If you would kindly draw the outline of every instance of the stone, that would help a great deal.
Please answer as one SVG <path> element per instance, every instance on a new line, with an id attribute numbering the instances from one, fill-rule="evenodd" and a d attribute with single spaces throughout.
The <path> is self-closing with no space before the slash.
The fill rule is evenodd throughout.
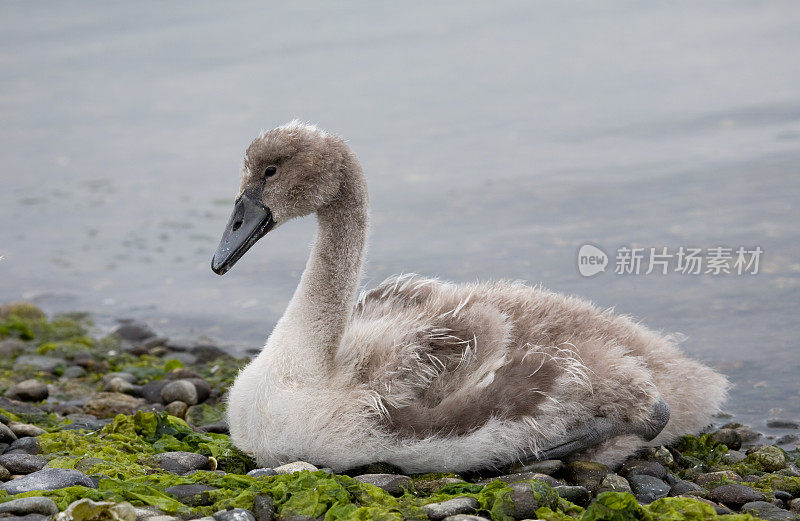
<path id="1" fill-rule="evenodd" d="M 761 433 L 749 427 L 744 426 L 734 429 L 739 436 L 741 440 L 742 446 L 751 446 L 755 445 L 762 436 Z"/>
<path id="2" fill-rule="evenodd" d="M 190 352 L 196 357 L 198 363 L 207 363 L 226 355 L 225 351 L 215 345 L 207 344 L 200 344 L 190 348 Z"/>
<path id="3" fill-rule="evenodd" d="M 787 465 L 787 464 L 784 452 L 780 448 L 773 446 L 762 446 L 748 453 L 746 459 L 747 460 L 755 463 L 762 467 L 765 472 L 775 472 L 784 469 Z"/>
<path id="4" fill-rule="evenodd" d="M 445 517 L 443 521 L 492 521 L 485 517 L 475 515 L 461 514 Z"/>
<path id="5" fill-rule="evenodd" d="M 112 418 L 118 414 L 132 415 L 140 407 L 147 403 L 143 400 L 123 393 L 109 392 L 101 392 L 94 395 L 83 407 L 83 411 L 98 418 Z"/>
<path id="6" fill-rule="evenodd" d="M 723 504 L 735 510 L 739 509 L 746 503 L 757 501 L 764 501 L 765 497 L 761 492 L 745 485 L 733 484 L 727 484 L 716 487 L 710 491 L 710 498 L 715 501 Z"/>
<path id="7" fill-rule="evenodd" d="M 80 413 L 78 414 L 70 414 L 66 416 L 72 423 L 71 425 L 73 429 L 78 428 L 85 430 L 99 430 L 111 422 L 111 419 L 98 419 L 95 415 Z M 61 429 L 73 430 L 66 428 L 71 426 L 69 424 Z"/>
<path id="8" fill-rule="evenodd" d="M 163 358 L 169 360 L 176 360 L 187 366 L 192 366 L 198 363 L 198 358 L 191 353 L 187 352 L 171 352 L 164 355 L 163 354 Z M 153 349 L 153 353 L 157 352 Z"/>
<path id="9" fill-rule="evenodd" d="M 647 475 L 655 477 L 662 480 L 666 478 L 667 472 L 663 465 L 655 461 L 636 459 L 625 461 L 619 473 L 624 476 L 637 475 Z"/>
<path id="10" fill-rule="evenodd" d="M 403 494 L 404 490 L 412 488 L 412 481 L 410 477 L 404 475 L 392 474 L 365 474 L 353 477 L 358 481 L 376 486 L 394 495 L 398 495 Z M 275 469 L 280 474 L 280 466 Z"/>
<path id="11" fill-rule="evenodd" d="M 211 463 L 208 457 L 199 454 L 188 452 L 175 451 L 156 454 L 154 457 L 157 462 L 158 467 L 169 472 L 179 474 L 184 474 L 198 470 L 211 470 Z"/>
<path id="12" fill-rule="evenodd" d="M 742 477 L 735 472 L 728 470 L 720 471 L 699 474 L 694 477 L 694 482 L 700 486 L 704 486 L 708 484 L 725 480 L 732 481 L 742 481 Z"/>
<path id="13" fill-rule="evenodd" d="M 0 481 L 8 481 L 11 477 L 11 473 L 4 467 L 0 465 Z"/>
<path id="14" fill-rule="evenodd" d="M 181 401 L 175 401 L 171 402 L 165 406 L 165 411 L 169 414 L 176 417 L 183 419 L 185 418 L 188 409 L 188 405 Z"/>
<path id="15" fill-rule="evenodd" d="M 11 454 L 7 453 L 0 456 L 0 464 L 13 474 L 23 475 L 38 471 L 42 469 L 47 464 L 47 460 L 40 456 L 24 453 L 19 453 Z"/>
<path id="16" fill-rule="evenodd" d="M 141 393 L 142 387 L 133 384 L 121 378 L 117 377 L 111 379 L 103 386 L 102 390 L 108 392 L 125 393 L 123 394 L 137 395 Z"/>
<path id="17" fill-rule="evenodd" d="M 746 454 L 740 451 L 736 450 L 730 450 L 722 456 L 722 462 L 726 464 L 731 465 L 742 462 L 746 459 Z"/>
<path id="18" fill-rule="evenodd" d="M 200 426 L 199 430 L 203 432 L 212 433 L 223 434 L 230 435 L 229 427 L 226 421 L 221 421 L 213 423 Z M 187 415 L 189 415 L 191 411 L 187 411 Z"/>
<path id="19" fill-rule="evenodd" d="M 257 521 L 273 521 L 276 511 L 274 501 L 271 496 L 263 494 L 262 495 L 258 495 L 254 498 L 253 513 Z"/>
<path id="20" fill-rule="evenodd" d="M 797 521 L 798 517 L 790 512 L 768 502 L 762 501 L 755 501 L 744 504 L 741 509 L 742 511 L 760 519 L 768 521 Z"/>
<path id="21" fill-rule="evenodd" d="M 126 372 L 109 372 L 103 375 L 102 380 L 103 385 L 107 384 L 111 381 L 118 378 L 128 383 L 133 384 L 137 384 L 137 378 L 133 374 Z"/>
<path id="22" fill-rule="evenodd" d="M 54 490 L 72 486 L 82 486 L 90 488 L 97 488 L 95 482 L 84 473 L 74 470 L 55 468 L 45 468 L 36 472 L 12 480 L 0 485 L 0 489 L 5 490 L 8 494 L 12 495 L 35 490 Z"/>
<path id="23" fill-rule="evenodd" d="M 630 485 L 626 479 L 614 473 L 610 473 L 603 477 L 603 478 L 596 493 L 607 491 L 626 492 L 630 493 L 631 491 Z"/>
<path id="24" fill-rule="evenodd" d="M 153 380 L 144 384 L 141 390 L 141 395 L 148 403 L 161 403 L 161 390 L 171 381 L 164 379 L 157 380 Z"/>
<path id="25" fill-rule="evenodd" d="M 17 371 L 27 368 L 31 368 L 42 371 L 52 373 L 60 366 L 66 366 L 66 362 L 62 359 L 48 356 L 38 355 L 20 355 L 15 361 L 13 367 Z"/>
<path id="26" fill-rule="evenodd" d="M 459 514 L 467 514 L 474 513 L 478 506 L 478 500 L 472 497 L 460 497 L 438 503 L 430 503 L 422 507 L 431 521 L 440 521 L 445 518 Z"/>
<path id="27" fill-rule="evenodd" d="M 273 476 L 278 474 L 273 468 L 258 468 L 252 470 L 247 473 L 247 475 L 252 477 L 256 477 Z"/>
<path id="28" fill-rule="evenodd" d="M 742 445 L 742 439 L 739 433 L 734 429 L 726 428 L 722 428 L 713 433 L 710 437 L 712 442 L 724 444 L 729 450 L 739 450 Z"/>
<path id="29" fill-rule="evenodd" d="M 120 325 L 114 328 L 111 333 L 116 335 L 122 339 L 131 342 L 141 342 L 157 335 L 148 325 L 141 321 L 129 319 L 120 319 Z"/>
<path id="30" fill-rule="evenodd" d="M 256 521 L 256 519 L 252 512 L 248 510 L 240 508 L 236 508 L 228 510 L 223 510 L 215 513 L 212 516 L 215 521 Z"/>
<path id="31" fill-rule="evenodd" d="M 591 493 L 587 488 L 580 486 L 561 485 L 553 488 L 560 497 L 578 505 L 584 507 L 588 506 L 592 497 Z"/>
<path id="32" fill-rule="evenodd" d="M 540 461 L 534 461 L 513 465 L 505 469 L 507 474 L 514 474 L 532 472 L 553 476 L 561 470 L 565 466 L 562 460 L 542 460 Z"/>
<path id="33" fill-rule="evenodd" d="M 773 494 L 774 498 L 779 500 L 783 502 L 788 502 L 792 500 L 793 496 L 791 493 L 785 491 L 779 490 L 775 490 L 777 491 L 773 491 Z"/>
<path id="34" fill-rule="evenodd" d="M 789 504 L 789 507 L 792 512 L 800 514 L 800 498 L 797 498 L 792 500 Z"/>
<path id="35" fill-rule="evenodd" d="M 46 318 L 46 315 L 38 306 L 31 302 L 25 301 L 13 301 L 11 302 L 0 305 L 0 319 L 6 319 L 13 315 L 20 318 L 33 319 L 39 319 Z"/>
<path id="36" fill-rule="evenodd" d="M 781 419 L 772 419 L 767 422 L 766 426 L 769 428 L 780 429 L 800 429 L 800 422 L 795 421 L 791 420 Z"/>
<path id="37" fill-rule="evenodd" d="M 34 437 L 39 436 L 47 432 L 43 429 L 34 425 L 22 423 L 15 422 L 11 422 L 7 425 L 15 435 L 19 438 L 30 437 Z"/>
<path id="38" fill-rule="evenodd" d="M 7 443 L 9 444 L 16 440 L 17 440 L 17 436 L 13 432 L 6 424 L 0 423 L 0 443 Z"/>
<path id="39" fill-rule="evenodd" d="M 5 394 L 8 398 L 24 401 L 41 401 L 47 399 L 49 393 L 47 385 L 43 382 L 33 379 L 27 379 L 11 387 Z"/>
<path id="40" fill-rule="evenodd" d="M 159 508 L 155 506 L 142 506 L 140 507 L 134 507 L 136 516 L 136 521 L 142 521 L 145 519 L 150 518 L 164 514 L 164 512 Z"/>
<path id="41" fill-rule="evenodd" d="M 8 339 L 0 341 L 0 357 L 7 359 L 12 358 L 16 355 L 21 352 L 25 349 L 26 345 L 25 343 L 17 339 Z"/>
<path id="42" fill-rule="evenodd" d="M 211 393 L 211 387 L 204 379 L 200 378 L 191 378 L 186 380 L 192 383 L 195 387 L 197 393 L 197 397 L 198 403 L 202 403 L 208 399 Z"/>
<path id="43" fill-rule="evenodd" d="M 636 498 L 640 503 L 647 504 L 668 495 L 671 487 L 667 483 L 660 479 L 649 475 L 632 475 L 627 478 L 630 484 L 632 492 Z"/>
<path id="44" fill-rule="evenodd" d="M 307 470 L 312 472 L 318 470 L 318 468 L 311 464 L 306 462 L 300 461 L 296 461 L 273 468 L 277 474 L 288 474 L 304 470 Z"/>
<path id="45" fill-rule="evenodd" d="M 534 481 L 523 483 L 514 483 L 510 485 L 511 491 L 511 497 L 514 507 L 513 518 L 518 519 L 537 518 L 536 510 L 543 507 L 547 507 L 555 511 L 557 507 L 559 496 L 550 486 L 542 482 Z"/>
<path id="46" fill-rule="evenodd" d="M 707 494 L 705 490 L 697 484 L 686 480 L 679 480 L 674 484 L 672 485 L 667 496 L 673 497 L 682 495 L 703 496 Z"/>
<path id="47" fill-rule="evenodd" d="M 170 382 L 163 387 L 160 394 L 161 400 L 162 403 L 167 404 L 176 401 L 180 401 L 185 403 L 188 405 L 194 405 L 198 403 L 198 394 L 195 386 L 192 382 L 185 380 L 179 380 Z"/>
<path id="48" fill-rule="evenodd" d="M 58 514 L 53 518 L 53 521 L 97 521 L 104 520 L 127 521 L 135 521 L 137 517 L 136 509 L 128 502 L 101 501 L 97 502 L 87 498 L 83 498 L 73 502 L 67 507 L 65 511 Z M 148 519 L 155 519 L 155 517 L 151 517 Z"/>
<path id="49" fill-rule="evenodd" d="M 85 369 L 77 365 L 72 365 L 67 367 L 61 375 L 61 379 L 66 380 L 80 378 L 87 374 Z"/>
<path id="50" fill-rule="evenodd" d="M 542 481 L 553 487 L 566 484 L 549 475 L 532 472 L 524 472 L 513 474 L 503 475 L 491 478 L 487 478 L 477 482 L 477 484 L 485 485 L 496 480 L 511 484 L 511 483 L 526 482 L 532 479 Z"/>
<path id="51" fill-rule="evenodd" d="M 594 492 L 598 489 L 604 477 L 612 471 L 605 465 L 597 462 L 585 461 L 574 461 L 565 464 L 563 473 L 570 484 L 583 486 Z"/>
<path id="52" fill-rule="evenodd" d="M 38 514 L 46 516 L 50 516 L 60 512 L 54 501 L 45 497 L 23 497 L 25 498 L 14 499 L 10 501 L 0 504 L 0 515 L 7 515 L 24 516 L 30 514 Z"/>
<path id="53" fill-rule="evenodd" d="M 171 381 L 179 380 L 202 379 L 201 375 L 195 371 L 192 370 L 185 367 L 181 367 L 172 370 L 165 374 L 164 379 Z"/>
<path id="54" fill-rule="evenodd" d="M 218 488 L 202 484 L 184 484 L 182 485 L 176 485 L 165 489 L 166 493 L 174 495 L 180 502 L 191 507 L 208 506 L 215 503 L 208 493 Z"/>

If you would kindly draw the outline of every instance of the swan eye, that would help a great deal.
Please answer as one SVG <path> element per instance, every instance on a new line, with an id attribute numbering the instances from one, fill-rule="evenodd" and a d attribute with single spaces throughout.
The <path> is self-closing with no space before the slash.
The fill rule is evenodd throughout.
<path id="1" fill-rule="evenodd" d="M 270 166 L 265 169 L 265 175 L 266 177 L 270 177 L 276 174 L 277 170 L 277 166 Z"/>

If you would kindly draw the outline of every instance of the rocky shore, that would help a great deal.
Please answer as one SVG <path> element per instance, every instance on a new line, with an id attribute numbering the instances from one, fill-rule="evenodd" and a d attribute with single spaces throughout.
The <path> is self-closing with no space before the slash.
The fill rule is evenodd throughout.
<path id="1" fill-rule="evenodd" d="M 224 393 L 245 360 L 234 359 L 212 343 L 180 343 L 159 336 L 144 324 L 125 321 L 107 338 L 90 337 L 88 318 L 80 315 L 49 317 L 27 302 L 0 306 L 0 517 L 30 521 L 69 520 L 171 521 L 203 518 L 207 521 L 396 520 L 404 519 L 462 521 L 488 519 L 507 521 L 524 519 L 571 520 L 800 520 L 800 452 L 774 446 L 757 431 L 733 422 L 699 437 L 685 437 L 672 446 L 647 449 L 614 470 L 596 462 L 547 460 L 462 475 L 446 474 L 404 475 L 397 469 L 379 462 L 338 475 L 307 462 L 295 462 L 276 468 L 256 468 L 254 462 L 231 444 L 224 421 Z M 790 419 L 771 422 L 770 428 L 786 430 L 783 442 L 795 440 L 800 425 Z"/>

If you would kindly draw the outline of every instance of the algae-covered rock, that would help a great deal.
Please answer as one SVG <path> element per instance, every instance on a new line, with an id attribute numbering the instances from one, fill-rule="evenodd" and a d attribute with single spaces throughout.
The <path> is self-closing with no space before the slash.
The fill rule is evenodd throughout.
<path id="1" fill-rule="evenodd" d="M 12 302 L 0 305 L 0 319 L 7 319 L 13 315 L 14 316 L 24 319 L 42 319 L 46 317 L 45 313 L 37 306 L 33 303 L 22 301 Z"/>
<path id="2" fill-rule="evenodd" d="M 512 491 L 511 496 L 513 504 L 514 519 L 522 519 L 535 517 L 538 509 L 544 507 L 554 510 L 558 507 L 559 496 L 551 486 L 546 483 L 539 481 L 532 480 L 528 482 L 518 483 L 514 483 L 510 485 Z"/>
<path id="3" fill-rule="evenodd" d="M 585 461 L 574 461 L 566 464 L 563 471 L 566 478 L 572 484 L 583 486 L 590 490 L 595 491 L 599 488 L 604 477 L 612 471 L 605 465 L 597 462 Z"/>
<path id="4" fill-rule="evenodd" d="M 786 467 L 787 464 L 785 454 L 780 448 L 773 446 L 763 446 L 749 453 L 745 459 L 745 463 L 752 463 L 756 465 L 766 472 L 775 472 Z"/>
<path id="5" fill-rule="evenodd" d="M 634 496 L 628 493 L 608 492 L 603 492 L 597 498 L 586 510 L 580 521 L 649 521 L 653 520 L 653 516 L 640 505 L 639 505 Z"/>
<path id="6" fill-rule="evenodd" d="M 790 512 L 777 506 L 765 501 L 756 501 L 743 505 L 741 510 L 755 517 L 769 521 L 797 521 L 798 517 Z"/>
<path id="7" fill-rule="evenodd" d="M 393 495 L 400 495 L 407 489 L 412 488 L 412 481 L 410 477 L 404 475 L 392 474 L 365 474 L 353 478 L 358 481 L 378 487 Z M 287 469 L 286 465 L 273 469 L 279 474 L 290 472 L 296 472 L 299 470 L 305 470 L 301 464 L 310 465 L 304 462 L 296 462 L 288 465 L 295 465 Z"/>
<path id="8" fill-rule="evenodd" d="M 755 484 L 760 487 L 772 490 L 778 490 L 787 492 L 796 497 L 800 497 L 800 477 L 787 476 L 779 474 L 770 474 L 760 477 L 759 479 Z"/>
<path id="9" fill-rule="evenodd" d="M 136 521 L 136 514 L 135 510 L 131 504 L 127 502 L 117 502 L 107 501 L 97 502 L 87 498 L 84 498 L 71 503 L 66 510 L 56 515 L 54 521 Z"/>

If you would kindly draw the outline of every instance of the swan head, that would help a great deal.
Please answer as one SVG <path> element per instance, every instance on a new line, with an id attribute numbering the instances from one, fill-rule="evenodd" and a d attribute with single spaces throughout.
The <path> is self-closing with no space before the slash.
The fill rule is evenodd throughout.
<path id="1" fill-rule="evenodd" d="M 310 125 L 295 120 L 283 126 L 261 133 L 247 148 L 241 171 L 241 181 L 233 212 L 229 220 L 218 248 L 212 260 L 212 270 L 219 275 L 226 273 L 244 254 L 256 242 L 274 228 L 292 219 L 313 213 L 330 204 L 337 196 L 346 173 L 345 165 L 350 155 L 349 149 L 342 139 Z"/>

